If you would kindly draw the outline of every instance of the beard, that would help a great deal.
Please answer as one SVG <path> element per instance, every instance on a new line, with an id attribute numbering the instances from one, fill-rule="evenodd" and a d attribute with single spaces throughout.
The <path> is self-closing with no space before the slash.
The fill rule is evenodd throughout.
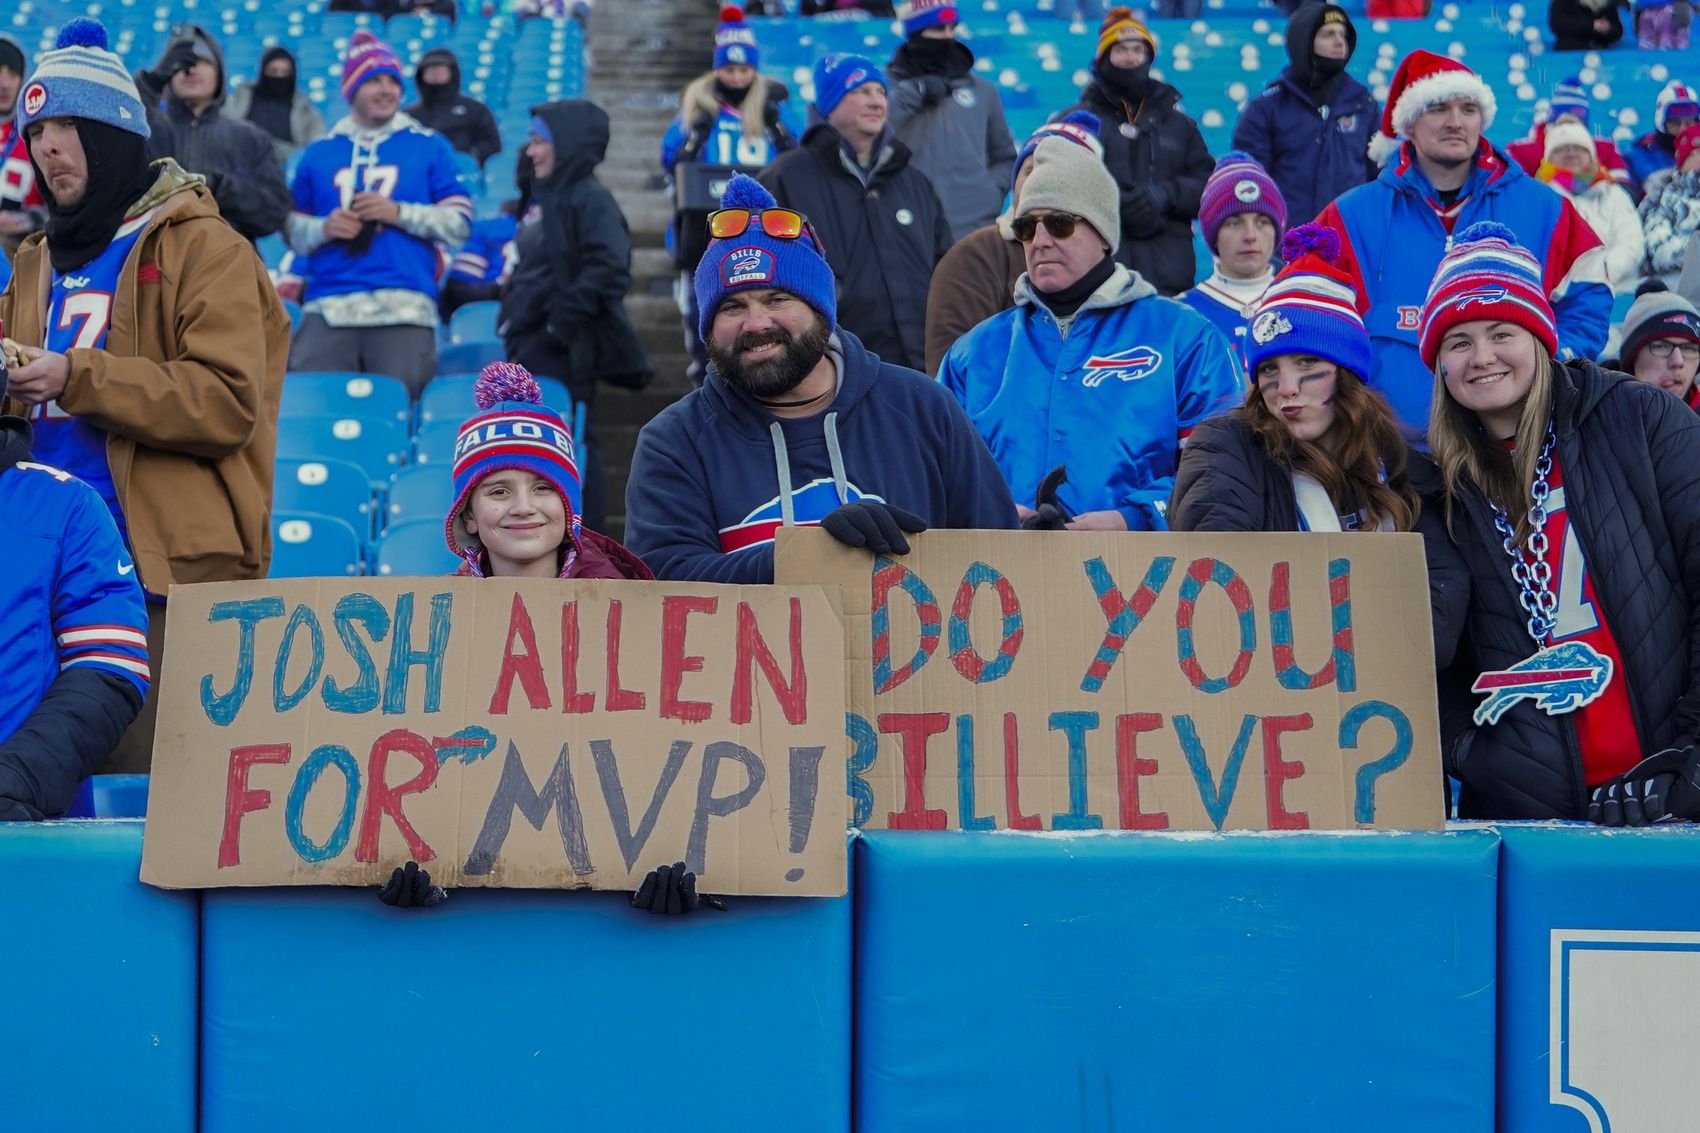
<path id="1" fill-rule="evenodd" d="M 826 353 L 830 332 L 828 325 L 817 313 L 808 329 L 796 337 L 778 325 L 764 331 L 743 334 L 728 348 L 711 339 L 705 346 L 711 363 L 729 385 L 757 401 L 772 400 L 792 391 L 814 370 Z M 777 356 L 747 365 L 740 359 L 743 352 L 775 343 L 782 348 Z"/>

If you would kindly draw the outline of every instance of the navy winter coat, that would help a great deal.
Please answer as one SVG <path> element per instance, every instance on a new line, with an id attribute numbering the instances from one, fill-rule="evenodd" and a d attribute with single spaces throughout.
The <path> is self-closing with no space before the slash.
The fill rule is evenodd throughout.
<path id="1" fill-rule="evenodd" d="M 1562 474 L 1570 523 L 1580 542 L 1600 607 L 1620 652 L 1630 700 L 1644 755 L 1695 741 L 1700 730 L 1700 418 L 1675 396 L 1583 359 L 1559 367 L 1554 382 L 1555 457 Z M 1478 491 L 1467 487 L 1454 507 L 1452 531 L 1472 577 L 1472 599 L 1451 678 L 1442 682 L 1443 747 L 1449 772 L 1462 781 L 1459 817 L 1491 819 L 1582 819 L 1587 795 L 1574 716 L 1549 716 L 1524 699 L 1493 725 L 1475 727 L 1471 714 L 1481 697 L 1468 689 L 1482 671 L 1505 669 L 1535 651 L 1490 507 Z"/>
<path id="2" fill-rule="evenodd" d="M 1298 508 L 1290 471 L 1270 457 L 1249 427 L 1231 415 L 1204 422 L 1193 431 L 1182 454 L 1167 514 L 1174 531 L 1253 532 L 1299 532 Z M 1422 501 L 1416 529 L 1424 541 L 1437 668 L 1449 666 L 1462 628 L 1469 597 L 1469 576 L 1460 555 L 1447 536 L 1439 502 L 1442 487 L 1438 471 L 1422 455 L 1407 452 L 1407 472 Z"/>
<path id="3" fill-rule="evenodd" d="M 1291 66 L 1244 106 L 1234 130 L 1233 146 L 1258 159 L 1276 183 L 1287 207 L 1290 226 L 1313 220 L 1335 197 L 1374 178 L 1379 171 L 1367 154 L 1368 143 L 1378 128 L 1380 108 L 1370 91 L 1349 75 L 1343 75 L 1327 105 L 1319 106 L 1312 95 L 1294 79 Z"/>

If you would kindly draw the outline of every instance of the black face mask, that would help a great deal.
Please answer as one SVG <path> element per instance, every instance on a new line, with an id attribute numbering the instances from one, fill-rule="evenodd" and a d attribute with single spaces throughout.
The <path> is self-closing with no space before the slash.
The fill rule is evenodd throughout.
<path id="1" fill-rule="evenodd" d="M 454 96 L 457 84 L 452 80 L 440 83 L 430 83 L 419 80 L 416 85 L 421 99 L 426 105 L 434 105 L 448 100 Z"/>
<path id="2" fill-rule="evenodd" d="M 1104 59 L 1094 63 L 1093 72 L 1100 86 L 1113 97 L 1132 102 L 1143 101 L 1150 96 L 1152 89 L 1149 63 L 1132 68 L 1117 67 Z"/>
<path id="3" fill-rule="evenodd" d="M 1320 84 L 1332 79 L 1344 71 L 1349 61 L 1347 58 L 1336 59 L 1315 55 L 1312 61 L 1312 71 L 1315 82 Z"/>
<path id="4" fill-rule="evenodd" d="M 940 75 L 951 77 L 966 73 L 972 69 L 973 54 L 966 46 L 953 39 L 929 37 L 917 34 L 911 37 L 900 47 L 894 60 L 905 70 L 915 75 Z"/>
<path id="5" fill-rule="evenodd" d="M 741 106 L 754 84 L 740 88 L 729 87 L 717 77 L 713 83 L 713 89 L 718 99 L 735 107 Z"/>
<path id="6" fill-rule="evenodd" d="M 296 85 L 296 76 L 292 71 L 289 75 L 279 76 L 262 74 L 256 82 L 255 89 L 258 96 L 267 100 L 284 101 L 293 99 Z"/>
<path id="7" fill-rule="evenodd" d="M 31 162 L 47 200 L 46 237 L 52 265 L 61 274 L 79 269 L 95 259 L 109 244 L 133 204 L 146 193 L 157 176 L 146 156 L 146 140 L 132 132 L 88 119 L 73 119 L 82 145 L 87 166 L 87 186 L 80 202 L 66 209 L 55 202 L 41 168 L 31 152 Z"/>

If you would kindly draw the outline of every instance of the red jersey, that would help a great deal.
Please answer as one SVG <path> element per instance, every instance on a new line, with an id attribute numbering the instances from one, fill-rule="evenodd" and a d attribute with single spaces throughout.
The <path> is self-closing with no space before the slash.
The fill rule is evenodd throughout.
<path id="1" fill-rule="evenodd" d="M 1547 645 L 1580 640 L 1611 660 L 1614 674 L 1599 697 L 1571 714 L 1579 743 L 1586 784 L 1591 787 L 1628 772 L 1641 758 L 1641 748 L 1630 700 L 1623 657 L 1599 602 L 1580 540 L 1569 523 L 1560 468 L 1555 457 L 1548 481 L 1550 492 L 1545 530 L 1548 544 L 1547 558 L 1552 568 L 1552 587 L 1558 600 L 1554 626 Z"/>
<path id="2" fill-rule="evenodd" d="M 15 210 L 44 207 L 45 203 L 36 181 L 35 172 L 24 143 L 22 132 L 16 128 L 14 120 L 0 122 L 0 210 Z"/>

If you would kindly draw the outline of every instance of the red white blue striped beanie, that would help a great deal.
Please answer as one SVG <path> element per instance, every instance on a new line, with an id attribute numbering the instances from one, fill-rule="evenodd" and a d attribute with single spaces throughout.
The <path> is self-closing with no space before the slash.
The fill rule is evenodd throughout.
<path id="1" fill-rule="evenodd" d="M 1534 255 L 1517 243 L 1515 233 L 1504 225 L 1486 220 L 1472 225 L 1457 236 L 1441 261 L 1420 314 L 1419 350 L 1426 367 L 1434 368 L 1441 339 L 1454 325 L 1485 320 L 1508 322 L 1524 328 L 1541 341 L 1551 355 L 1559 351 L 1554 315 L 1545 291 L 1542 266 Z"/>
<path id="2" fill-rule="evenodd" d="M 745 12 L 738 6 L 727 6 L 720 11 L 720 24 L 716 31 L 713 64 L 716 69 L 732 64 L 740 64 L 760 68 L 760 50 L 753 31 L 745 20 Z"/>
<path id="3" fill-rule="evenodd" d="M 445 537 L 450 550 L 470 563 L 474 574 L 481 576 L 480 544 L 466 529 L 462 518 L 474 489 L 485 477 L 500 471 L 516 470 L 534 473 L 552 484 L 567 504 L 573 549 L 577 547 L 580 529 L 581 491 L 572 433 L 560 414 L 541 402 L 541 387 L 526 369 L 514 363 L 500 362 L 485 366 L 475 384 L 475 398 L 479 411 L 462 425 L 455 448 L 452 470 L 455 499 L 445 521 Z"/>
<path id="4" fill-rule="evenodd" d="M 36 69 L 19 94 L 16 113 L 16 129 L 27 137 L 27 127 L 34 121 L 47 118 L 76 118 L 95 121 L 148 138 L 151 131 L 133 79 L 119 57 L 108 49 L 107 29 L 97 20 L 81 17 L 68 21 L 59 32 L 53 49 L 39 56 Z"/>
<path id="5" fill-rule="evenodd" d="M 351 102 L 360 85 L 372 78 L 382 74 L 392 75 L 399 84 L 404 82 L 400 61 L 392 48 L 369 31 L 362 29 L 354 33 L 344 59 L 341 82 L 341 91 L 345 102 Z"/>
<path id="6" fill-rule="evenodd" d="M 1372 367 L 1371 342 L 1357 306 L 1356 292 L 1347 273 L 1336 264 L 1340 249 L 1339 235 L 1332 227 L 1311 223 L 1290 230 L 1283 239 L 1281 251 L 1285 264 L 1262 297 L 1249 327 L 1247 353 L 1249 372 L 1254 382 L 1258 366 L 1267 359 L 1285 355 L 1305 354 L 1325 359 L 1367 381 Z"/>

